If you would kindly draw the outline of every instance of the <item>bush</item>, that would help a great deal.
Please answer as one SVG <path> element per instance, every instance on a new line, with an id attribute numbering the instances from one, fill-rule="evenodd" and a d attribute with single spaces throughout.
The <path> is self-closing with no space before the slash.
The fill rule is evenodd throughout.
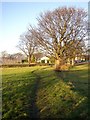
<path id="1" fill-rule="evenodd" d="M 28 62 L 27 58 L 26 60 L 22 60 L 22 63 Z"/>
<path id="2" fill-rule="evenodd" d="M 27 64 L 7 64 L 5 65 L 1 65 L 0 67 L 24 67 L 35 66 L 37 64 L 29 64 L 31 65 Z"/>

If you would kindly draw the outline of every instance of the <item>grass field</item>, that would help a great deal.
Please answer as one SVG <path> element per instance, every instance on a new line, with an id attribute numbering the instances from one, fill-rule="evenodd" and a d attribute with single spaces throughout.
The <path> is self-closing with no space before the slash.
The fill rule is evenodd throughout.
<path id="1" fill-rule="evenodd" d="M 3 91 L 2 96 L 3 101 L 2 108 L 3 120 L 8 120 L 6 119 L 15 120 L 28 120 L 34 118 L 32 117 L 47 118 L 81 118 L 85 120 L 89 119 L 88 118 L 88 66 L 87 64 L 85 65 L 81 65 L 73 67 L 68 73 L 68 71 L 64 72 L 55 72 L 53 68 L 45 66 L 26 67 L 18 68 L 3 68 L 2 73 L 2 79 L 3 77 L 2 83 L 2 87 Z"/>

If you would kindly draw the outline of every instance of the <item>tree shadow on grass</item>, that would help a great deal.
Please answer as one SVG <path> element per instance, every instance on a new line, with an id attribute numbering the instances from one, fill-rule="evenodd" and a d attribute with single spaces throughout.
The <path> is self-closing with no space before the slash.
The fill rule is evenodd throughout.
<path id="1" fill-rule="evenodd" d="M 85 74 L 86 74 L 84 70 L 78 71 L 79 70 L 71 71 L 64 71 L 58 72 L 54 71 L 54 73 L 52 73 L 48 70 L 47 72 L 48 74 L 43 73 L 44 74 L 46 75 L 42 75 L 42 76 L 43 77 L 39 78 L 41 83 L 39 84 L 40 86 L 41 92 L 45 95 L 43 95 L 42 94 L 41 99 L 45 100 L 46 107 L 43 103 L 44 107 L 45 106 L 44 108 L 47 108 L 45 115 L 43 118 L 47 118 L 47 114 L 48 114 L 48 117 L 57 119 L 58 118 L 59 119 L 73 119 L 78 118 L 83 120 L 87 120 L 88 118 L 88 108 L 87 110 L 88 105 L 86 97 L 87 97 L 87 91 L 85 87 L 86 84 L 87 86 L 87 81 L 84 81 L 85 78 L 83 76 L 83 79 L 79 77 L 79 75 L 82 76 L 82 75 L 85 76 Z M 58 114 L 56 113 L 56 115 L 53 111 L 53 114 L 50 109 L 53 109 L 54 111 L 54 108 L 52 108 L 51 101 L 53 101 L 53 99 L 55 99 L 55 95 L 58 100 L 59 100 L 59 96 L 57 96 L 56 95 L 59 95 L 58 93 L 53 93 L 54 91 L 53 86 L 54 88 L 56 84 L 57 88 L 58 86 L 57 86 L 60 80 L 63 80 L 63 84 L 64 82 L 67 87 L 69 85 L 68 82 L 72 82 L 73 81 L 71 88 L 71 91 L 76 92 L 80 94 L 80 96 L 84 96 L 83 97 L 78 99 L 77 97 L 75 98 L 79 100 L 74 100 L 74 97 L 72 102 L 72 96 L 69 96 L 69 92 L 68 95 L 66 93 L 66 98 L 67 96 L 71 98 L 67 98 L 69 99 L 64 98 L 64 94 L 65 94 L 64 92 L 60 98 L 65 106 L 63 106 L 63 108 L 60 108 L 59 107 L 60 111 L 56 111 L 58 112 Z M 59 112 L 61 111 L 63 113 L 66 111 L 67 110 L 63 111 L 63 109 L 65 107 L 68 111 L 70 108 L 70 111 L 66 118 L 64 118 L 65 117 L 64 113 L 62 116 L 63 118 L 59 118 L 57 117 L 59 117 L 61 113 Z M 55 103 L 53 103 L 56 107 L 57 106 L 55 109 L 57 108 L 58 109 L 58 107 L 59 106 L 55 105 L 56 104 L 59 102 L 55 100 L 57 102 Z M 51 105 L 51 106 L 48 111 L 48 106 L 46 105 Z M 52 91 L 51 95 L 47 90 L 48 90 Z M 42 71 L 39 71 L 39 75 L 41 75 Z M 50 96 L 51 100 L 49 102 L 49 98 Z M 43 112 L 42 115 L 40 114 L 41 116 L 38 117 L 44 116 L 43 115 Z M 44 90 L 44 92 L 42 92 L 43 88 Z M 46 89 L 46 93 L 44 94 L 44 93 Z M 80 89 L 80 85 L 82 86 Z M 83 90 L 82 92 L 82 88 L 84 88 Z M 59 78 L 61 79 L 56 79 Z M 63 89 L 63 88 L 59 88 L 62 89 Z M 72 103 L 75 102 L 77 103 Z M 51 75 L 50 77 L 50 73 Z M 81 79 L 82 81 L 80 81 Z M 82 84 L 80 83 L 82 82 Z M 63 85 L 60 86 L 61 87 Z M 55 89 L 57 89 L 56 87 Z M 60 92 L 59 90 L 58 92 Z M 55 77 L 52 77 L 53 76 Z"/>
<path id="2" fill-rule="evenodd" d="M 81 100 L 78 101 L 76 105 L 75 104 L 73 111 L 72 109 L 69 115 L 70 118 L 73 119 L 77 118 L 85 120 L 88 120 L 89 118 L 89 114 L 88 116 L 89 110 L 89 106 L 88 108 L 89 103 L 88 98 L 89 98 L 88 93 L 88 70 L 74 70 L 72 71 L 68 71 L 56 72 L 56 75 L 63 80 L 64 83 L 65 81 L 66 85 L 70 86 L 70 87 L 72 91 L 77 93 L 81 96 L 82 96 Z"/>
<path id="3" fill-rule="evenodd" d="M 68 84 L 68 82 L 70 82 L 72 87 L 72 90 L 78 92 L 80 95 L 88 97 L 88 83 L 89 85 L 88 80 L 88 71 L 86 70 L 75 70 L 71 71 L 63 72 L 63 76 L 62 74 L 64 82 Z"/>
<path id="4" fill-rule="evenodd" d="M 88 110 L 87 96 L 87 91 L 85 87 L 86 84 L 87 86 L 87 81 L 84 81 L 84 77 L 83 79 L 76 75 L 77 73 L 81 75 L 81 76 L 86 74 L 85 71 L 64 71 L 58 72 L 54 71 L 54 73 L 50 73 L 49 69 L 48 71 L 47 69 L 47 73 L 46 75 L 44 71 L 42 77 L 41 76 L 39 87 L 41 92 L 39 97 L 40 97 L 39 101 L 41 105 L 39 109 L 43 112 L 40 112 L 40 117 L 44 118 L 45 119 L 49 118 L 52 119 L 72 119 L 70 120 L 74 119 L 78 119 L 87 120 L 88 118 Z M 68 91 L 69 89 L 65 90 L 64 88 L 66 88 L 61 84 L 63 83 L 66 87 L 70 85 L 70 91 Z M 40 75 L 42 74 L 42 70 L 41 72 L 40 70 L 38 75 Z M 82 89 L 80 87 L 80 85 L 84 88 L 82 92 Z M 77 76 L 78 78 L 77 84 L 76 82 Z M 69 82 L 73 82 L 72 84 L 68 84 Z M 82 82 L 83 85 L 82 85 L 78 83 Z M 59 100 L 62 101 L 62 105 L 59 101 Z M 76 76 L 76 77 L 74 76 L 75 74 Z M 70 79 L 73 78 L 75 79 Z M 59 82 L 62 81 L 64 82 Z M 81 79 L 82 81 L 80 81 Z M 63 90 L 63 94 L 62 92 Z M 60 107 L 59 105 L 60 103 Z M 61 79 L 58 79 L 59 78 Z M 78 94 L 80 95 L 77 95 Z"/>

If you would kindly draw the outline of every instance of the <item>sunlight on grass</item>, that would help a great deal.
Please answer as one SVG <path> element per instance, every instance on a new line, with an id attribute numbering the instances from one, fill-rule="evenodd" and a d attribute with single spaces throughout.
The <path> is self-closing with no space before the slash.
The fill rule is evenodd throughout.
<path id="1" fill-rule="evenodd" d="M 88 77 L 87 69 L 87 65 L 82 65 L 78 66 L 72 67 L 70 71 L 66 72 L 56 72 L 53 67 L 45 66 L 28 67 L 16 68 L 5 68 L 2 70 L 3 76 L 2 74 L 3 80 L 3 85 L 2 83 L 3 89 L 3 107 L 3 119 L 13 119 L 11 120 L 20 119 L 30 119 L 32 115 L 32 103 L 34 100 L 36 104 L 38 109 L 38 113 L 41 119 L 42 118 L 73 118 L 75 117 L 88 119 L 88 92 L 87 93 L 88 86 L 87 82 L 88 84 L 87 75 Z M 35 96 L 35 87 L 38 86 L 38 90 Z M 38 82 L 35 81 L 39 80 L 38 81 Z"/>
<path id="2" fill-rule="evenodd" d="M 29 102 L 31 98 L 29 97 L 32 97 L 33 87 L 35 80 L 35 76 L 32 75 L 31 72 L 32 71 L 37 68 L 31 68 L 27 67 L 29 68 L 4 68 L 3 71 L 3 85 L 2 83 L 3 89 L 3 95 L 2 93 L 3 101 L 3 118 L 12 119 L 21 119 L 22 117 L 25 118 L 29 118 L 29 112 L 28 114 L 29 110 L 30 104 Z"/>
<path id="3" fill-rule="evenodd" d="M 88 66 L 89 68 L 88 64 L 86 64 L 82 65 L 75 66 L 70 70 L 88 70 Z"/>

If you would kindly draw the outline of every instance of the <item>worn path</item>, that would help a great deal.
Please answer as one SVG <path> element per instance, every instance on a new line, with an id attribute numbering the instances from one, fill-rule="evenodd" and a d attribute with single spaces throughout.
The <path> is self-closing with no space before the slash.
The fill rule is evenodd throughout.
<path id="1" fill-rule="evenodd" d="M 39 75 L 36 74 L 36 71 L 38 70 L 34 70 L 33 72 L 32 70 L 32 74 L 36 77 L 36 79 L 33 90 L 32 98 L 31 103 L 30 114 L 30 118 L 41 118 L 39 116 L 39 112 L 38 108 L 36 104 L 37 96 L 38 88 L 40 80 L 41 79 Z"/>

